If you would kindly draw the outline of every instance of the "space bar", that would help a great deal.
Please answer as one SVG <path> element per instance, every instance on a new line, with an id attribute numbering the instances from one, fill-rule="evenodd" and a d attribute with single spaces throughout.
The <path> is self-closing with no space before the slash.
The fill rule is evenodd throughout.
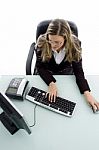
<path id="1" fill-rule="evenodd" d="M 46 101 L 41 101 L 42 104 L 49 106 L 49 103 Z"/>
<path id="2" fill-rule="evenodd" d="M 58 107 L 54 105 L 48 103 L 50 102 L 47 101 L 41 101 L 41 103 L 48 106 L 58 110 Z"/>
<path id="3" fill-rule="evenodd" d="M 58 110 L 58 107 L 54 105 L 50 104 L 50 108 L 51 107 Z"/>

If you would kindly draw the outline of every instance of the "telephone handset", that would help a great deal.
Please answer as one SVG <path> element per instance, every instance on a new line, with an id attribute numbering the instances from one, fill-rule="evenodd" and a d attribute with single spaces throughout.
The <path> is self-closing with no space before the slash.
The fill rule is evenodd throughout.
<path id="1" fill-rule="evenodd" d="M 19 99 L 23 99 L 23 95 L 28 82 L 29 81 L 24 78 L 13 78 L 10 82 L 8 87 L 5 93 L 8 97 Z"/>

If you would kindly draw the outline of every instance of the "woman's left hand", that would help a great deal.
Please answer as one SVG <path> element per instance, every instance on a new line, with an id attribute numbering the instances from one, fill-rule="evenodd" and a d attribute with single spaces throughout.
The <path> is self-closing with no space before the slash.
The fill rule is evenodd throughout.
<path id="1" fill-rule="evenodd" d="M 96 101 L 94 97 L 93 97 L 89 91 L 86 91 L 85 90 L 84 95 L 88 103 L 90 104 L 94 111 L 98 111 L 97 110 L 99 111 L 99 102 Z"/>

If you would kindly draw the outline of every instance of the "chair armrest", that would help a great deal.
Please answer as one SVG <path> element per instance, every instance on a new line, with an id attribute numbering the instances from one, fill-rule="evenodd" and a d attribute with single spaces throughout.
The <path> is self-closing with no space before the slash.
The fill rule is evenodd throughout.
<path id="1" fill-rule="evenodd" d="M 26 64 L 26 75 L 31 75 L 32 73 L 31 74 L 31 69 L 32 59 L 34 54 L 35 48 L 35 43 L 32 43 L 30 47 L 30 48 L 27 59 Z"/>

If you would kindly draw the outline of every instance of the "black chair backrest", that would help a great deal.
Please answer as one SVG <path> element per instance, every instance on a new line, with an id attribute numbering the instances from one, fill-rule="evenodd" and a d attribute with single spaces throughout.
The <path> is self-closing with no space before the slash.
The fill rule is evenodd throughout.
<path id="1" fill-rule="evenodd" d="M 52 20 L 47 20 L 40 22 L 37 27 L 36 34 L 36 41 L 38 37 L 42 34 L 46 33 L 47 28 L 49 24 L 51 21 Z M 69 24 L 71 29 L 75 36 L 76 35 L 78 38 L 78 30 L 77 26 L 74 22 L 70 21 L 68 21 Z"/>

